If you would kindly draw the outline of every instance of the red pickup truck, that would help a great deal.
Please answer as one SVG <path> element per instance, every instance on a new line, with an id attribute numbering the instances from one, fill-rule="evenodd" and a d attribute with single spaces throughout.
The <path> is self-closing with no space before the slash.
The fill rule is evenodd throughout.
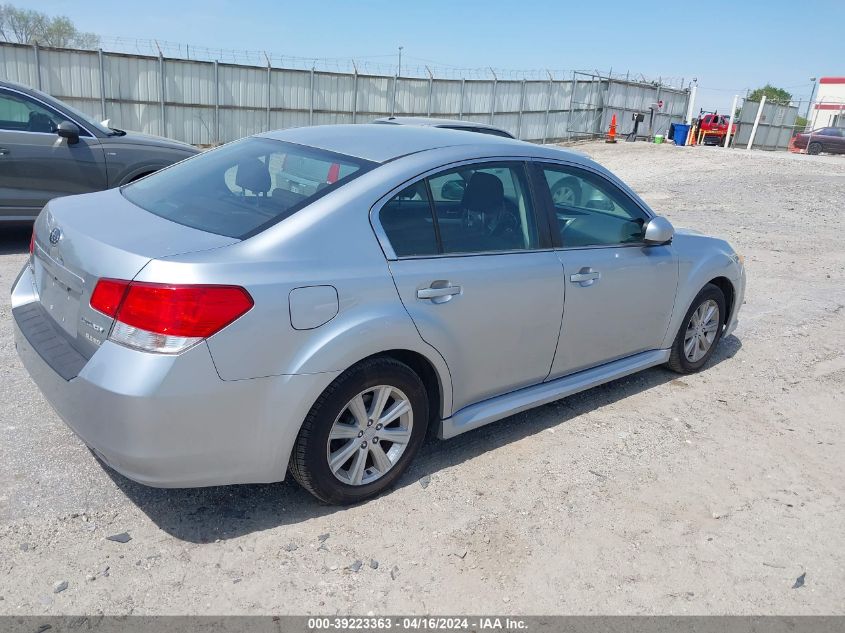
<path id="1" fill-rule="evenodd" d="M 707 113 L 700 116 L 698 123 L 698 130 L 703 133 L 701 136 L 701 143 L 707 145 L 723 145 L 724 143 L 730 121 L 729 116 L 721 115 L 717 113 Z M 731 132 L 732 137 L 736 134 L 737 126 L 735 122 Z"/>

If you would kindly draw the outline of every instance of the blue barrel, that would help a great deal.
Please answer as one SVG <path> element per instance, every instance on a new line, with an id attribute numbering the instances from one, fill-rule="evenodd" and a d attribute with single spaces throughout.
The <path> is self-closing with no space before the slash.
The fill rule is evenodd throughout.
<path id="1" fill-rule="evenodd" d="M 674 124 L 674 135 L 673 140 L 677 146 L 684 146 L 690 129 L 690 125 L 678 123 Z"/>

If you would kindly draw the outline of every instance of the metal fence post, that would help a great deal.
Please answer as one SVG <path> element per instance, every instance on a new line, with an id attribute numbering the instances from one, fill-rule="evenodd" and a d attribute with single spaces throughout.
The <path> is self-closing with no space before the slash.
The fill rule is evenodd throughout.
<path id="1" fill-rule="evenodd" d="M 459 120 L 463 120 L 464 108 L 465 83 L 465 78 L 462 78 L 461 81 L 460 97 L 459 110 Z"/>
<path id="2" fill-rule="evenodd" d="M 160 84 L 160 101 L 161 123 L 161 136 L 167 136 L 165 106 L 166 80 L 164 58 L 160 50 L 159 52 L 159 62 Z"/>
<path id="3" fill-rule="evenodd" d="M 271 128 L 271 104 L 272 82 L 272 70 L 271 61 L 266 52 L 264 54 L 267 61 L 267 92 L 266 97 L 267 101 L 266 110 L 266 128 L 269 132 Z"/>
<path id="4" fill-rule="evenodd" d="M 101 110 L 102 120 L 104 121 L 108 118 L 106 111 L 105 83 L 104 64 L 103 52 L 102 48 L 98 48 L 98 53 L 99 73 L 101 97 Z"/>
<path id="5" fill-rule="evenodd" d="M 353 80 L 353 90 L 352 113 L 352 123 L 355 124 L 357 116 L 358 87 L 358 78 L 357 66 L 354 71 Z"/>
<path id="6" fill-rule="evenodd" d="M 41 72 L 40 55 L 40 51 L 38 43 L 34 41 L 33 46 L 35 62 L 36 78 L 36 86 L 38 90 L 42 90 Z"/>
<path id="7" fill-rule="evenodd" d="M 492 125 L 494 121 L 494 117 L 496 106 L 496 98 L 497 86 L 498 80 L 496 75 L 492 68 L 490 68 L 490 72 L 493 74 L 494 80 L 493 78 L 492 93 L 491 104 L 490 119 L 489 123 Z"/>
<path id="8" fill-rule="evenodd" d="M 214 62 L 214 140 L 215 145 L 220 143 L 220 129 L 219 104 L 220 100 L 219 95 L 219 63 L 217 59 Z"/>
<path id="9" fill-rule="evenodd" d="M 391 116 L 395 115 L 397 97 L 398 83 L 398 74 L 394 75 L 393 90 L 391 112 Z"/>
<path id="10" fill-rule="evenodd" d="M 697 85 L 693 85 L 691 90 L 688 96 L 687 103 L 687 107 L 685 119 L 685 123 L 689 125 L 692 123 L 693 115 L 693 111 L 695 106 L 695 102 L 697 90 Z"/>
<path id="11" fill-rule="evenodd" d="M 313 65 L 310 71 L 310 87 L 309 110 L 309 125 L 313 125 L 314 103 L 314 86 L 315 68 Z"/>
<path id="12" fill-rule="evenodd" d="M 426 70 L 429 76 L 428 87 L 427 112 L 427 116 L 431 118 L 432 108 L 433 80 L 433 75 L 430 69 L 426 66 Z"/>
<path id="13" fill-rule="evenodd" d="M 543 138 L 543 145 L 548 141 L 548 131 L 550 115 L 550 110 L 553 87 L 553 77 L 550 71 L 546 70 L 549 76 L 549 80 L 547 90 L 547 101 L 545 114 Z"/>
<path id="14" fill-rule="evenodd" d="M 571 139 L 573 128 L 573 118 L 574 110 L 573 106 L 576 95 L 578 84 L 576 73 L 573 70 L 572 78 L 571 93 L 569 103 L 569 110 L 567 126 L 567 140 Z"/>
<path id="15" fill-rule="evenodd" d="M 623 110 L 626 116 L 632 110 L 629 103 L 629 100 L 631 92 L 631 85 L 628 83 L 623 84 L 625 87 L 625 92 L 623 102 Z"/>
<path id="16" fill-rule="evenodd" d="M 658 84 L 656 94 L 656 101 L 659 105 L 661 95 L 662 81 L 662 77 L 659 77 Z M 658 107 L 653 116 L 652 119 L 657 122 L 658 126 L 658 130 L 663 128 L 659 128 L 659 121 L 658 117 L 660 116 L 660 108 Z M 654 133 L 653 125 L 651 130 L 650 128 L 650 138 Z"/>
<path id="17" fill-rule="evenodd" d="M 519 109 L 518 117 L 517 134 L 517 138 L 520 139 L 522 138 L 522 124 L 524 104 L 526 80 L 523 77 L 521 84 L 521 89 Z"/>
<path id="18" fill-rule="evenodd" d="M 735 121 L 735 116 L 739 95 L 735 95 L 732 102 L 731 111 L 728 127 L 726 134 L 724 145 L 726 149 L 730 147 L 730 144 L 732 132 Z"/>
<path id="19" fill-rule="evenodd" d="M 766 101 L 766 95 L 763 95 L 760 102 L 755 118 L 751 132 L 750 137 L 748 141 L 746 149 L 749 150 L 752 148 L 753 143 L 758 127 Z M 808 149 L 809 147 L 809 141 L 808 143 Z"/>

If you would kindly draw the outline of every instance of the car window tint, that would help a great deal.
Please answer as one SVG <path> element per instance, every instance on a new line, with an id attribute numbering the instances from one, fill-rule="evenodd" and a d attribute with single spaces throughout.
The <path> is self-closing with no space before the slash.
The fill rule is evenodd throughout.
<path id="1" fill-rule="evenodd" d="M 604 178 L 585 170 L 560 166 L 543 166 L 543 173 L 552 200 L 563 247 L 572 247 L 634 243 L 642 242 L 647 216 L 633 200 Z"/>
<path id="2" fill-rule="evenodd" d="M 382 208 L 379 215 L 380 222 L 395 252 L 398 257 L 434 255 L 438 253 L 438 248 L 430 201 L 424 181 L 419 181 L 405 189 L 388 201 Z"/>
<path id="3" fill-rule="evenodd" d="M 373 163 L 346 156 L 271 139 L 253 137 L 232 143 L 177 164 L 124 187 L 122 191 L 127 199 L 150 212 L 178 223 L 209 232 L 242 239 L 288 217 L 323 195 L 373 167 Z"/>
<path id="4" fill-rule="evenodd" d="M 59 123 L 67 119 L 60 116 L 55 112 L 42 106 L 35 101 L 7 92 L 0 92 L 0 129 L 15 131 L 28 132 L 55 133 Z"/>
<path id="5" fill-rule="evenodd" d="M 443 253 L 466 253 L 536 249 L 538 244 L 537 230 L 523 165 L 519 163 L 490 163 L 462 167 L 429 177 Z"/>

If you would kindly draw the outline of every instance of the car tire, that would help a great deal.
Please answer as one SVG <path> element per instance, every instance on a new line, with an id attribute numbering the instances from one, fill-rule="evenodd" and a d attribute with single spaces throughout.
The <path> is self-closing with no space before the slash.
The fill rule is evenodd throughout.
<path id="1" fill-rule="evenodd" d="M 390 357 L 376 357 L 361 362 L 348 369 L 330 384 L 313 405 L 301 428 L 290 459 L 290 472 L 300 485 L 317 498 L 327 503 L 341 505 L 353 504 L 375 496 L 391 487 L 406 470 L 426 436 L 429 412 L 428 399 L 425 387 L 419 376 L 407 365 Z M 379 420 L 385 421 L 393 414 L 406 408 L 406 413 L 382 426 Z M 396 438 L 396 442 L 385 439 L 387 433 Z"/>
<path id="2" fill-rule="evenodd" d="M 809 144 L 807 149 L 807 153 L 811 155 L 817 155 L 821 153 L 822 147 L 821 143 L 813 142 Z"/>
<path id="3" fill-rule="evenodd" d="M 722 290 L 715 285 L 708 283 L 696 296 L 684 317 L 671 349 L 668 367 L 678 373 L 685 374 L 699 372 L 711 357 L 721 338 L 726 316 L 726 302 Z M 709 309 L 715 306 L 718 311 L 715 315 L 709 315 Z M 702 317 L 706 317 L 704 323 L 700 324 Z"/>

